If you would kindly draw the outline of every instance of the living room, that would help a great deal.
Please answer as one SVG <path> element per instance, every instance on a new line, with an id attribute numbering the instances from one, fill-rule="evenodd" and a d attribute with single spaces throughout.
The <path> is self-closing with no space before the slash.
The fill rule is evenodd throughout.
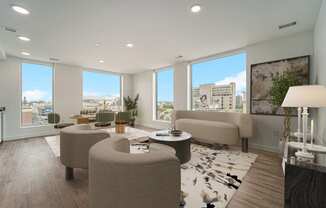
<path id="1" fill-rule="evenodd" d="M 325 125 L 326 65 L 326 0 L 246 1 L 235 0 L 203 1 L 103 1 L 29 1 L 2 0 L 0 4 L 0 109 L 1 116 L 0 173 L 0 207 L 134 207 L 324 207 L 325 179 L 326 153 Z M 321 180 L 319 186 L 313 180 Z"/>

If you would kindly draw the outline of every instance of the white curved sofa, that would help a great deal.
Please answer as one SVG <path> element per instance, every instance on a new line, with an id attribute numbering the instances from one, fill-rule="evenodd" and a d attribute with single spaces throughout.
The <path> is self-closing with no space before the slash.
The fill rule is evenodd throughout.
<path id="1" fill-rule="evenodd" d="M 242 143 L 242 151 L 247 152 L 248 150 L 248 138 L 251 138 L 253 134 L 253 122 L 251 117 L 249 114 L 230 112 L 221 112 L 199 111 L 174 111 L 173 120 L 173 124 L 177 129 L 181 130 L 186 131 L 192 134 L 193 138 L 200 142 L 212 144 L 217 143 L 222 144 L 226 144 L 230 145 L 237 144 L 241 137 Z"/>
<path id="2" fill-rule="evenodd" d="M 179 208 L 181 188 L 180 162 L 176 156 L 173 148 L 163 145 L 155 144 L 154 148 L 150 148 L 150 152 L 142 154 L 130 154 L 130 148 L 128 139 L 118 138 L 108 138 L 96 144 L 90 149 L 89 160 L 89 196 L 90 208 L 150 208 Z"/>
<path id="3" fill-rule="evenodd" d="M 93 145 L 102 140 L 111 137 L 109 133 L 102 130 L 96 130 L 92 129 L 88 124 L 82 124 L 78 125 L 75 125 L 64 128 L 60 131 L 60 159 L 62 164 L 66 166 L 66 179 L 68 180 L 73 179 L 73 168 L 79 168 L 88 169 L 88 158 L 89 150 Z"/>

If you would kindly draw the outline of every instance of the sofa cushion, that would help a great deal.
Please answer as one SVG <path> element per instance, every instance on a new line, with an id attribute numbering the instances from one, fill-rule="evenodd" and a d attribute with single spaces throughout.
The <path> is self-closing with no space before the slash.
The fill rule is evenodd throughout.
<path id="1" fill-rule="evenodd" d="M 190 133 L 192 134 L 193 138 L 201 142 L 213 144 L 215 143 L 226 144 L 236 144 L 239 140 L 239 131 L 238 126 L 232 123 L 223 122 L 219 121 L 212 121 L 193 119 L 189 119 L 183 118 L 185 119 L 177 119 L 175 122 L 176 128 Z"/>

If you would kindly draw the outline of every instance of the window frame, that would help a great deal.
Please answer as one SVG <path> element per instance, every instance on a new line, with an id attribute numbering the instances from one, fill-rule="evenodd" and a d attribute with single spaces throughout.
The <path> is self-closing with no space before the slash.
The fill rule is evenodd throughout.
<path id="1" fill-rule="evenodd" d="M 201 111 L 199 110 L 193 110 L 193 92 L 192 94 L 193 84 L 192 80 L 193 74 L 193 64 L 197 64 L 205 62 L 213 61 L 214 60 L 226 58 L 232 56 L 238 55 L 244 53 L 246 56 L 245 70 L 246 74 L 246 98 L 248 94 L 247 70 L 248 66 L 247 65 L 247 51 L 244 49 L 237 49 L 239 50 L 230 51 L 223 53 L 200 58 L 190 61 L 187 70 L 188 91 L 187 89 L 188 99 L 187 98 L 188 103 L 187 106 L 188 110 L 193 111 Z M 245 112 L 248 113 L 248 104 L 247 106 L 249 100 L 246 99 L 246 107 Z M 218 112 L 216 109 L 212 109 L 211 112 Z"/>
<path id="2" fill-rule="evenodd" d="M 20 128 L 24 129 L 28 128 L 32 128 L 45 127 L 51 126 L 54 124 L 50 124 L 36 125 L 24 126 L 22 122 L 22 114 L 23 104 L 22 100 L 23 90 L 23 76 L 22 78 L 23 73 L 22 72 L 23 68 L 23 64 L 29 64 L 40 65 L 44 66 L 51 67 L 52 71 L 52 75 L 51 73 L 52 79 L 52 111 L 55 112 L 55 65 L 54 63 L 50 63 L 38 61 L 34 61 L 26 59 L 22 59 L 19 63 L 19 88 L 20 104 L 19 121 L 20 125 L 19 123 Z"/>
<path id="3" fill-rule="evenodd" d="M 82 107 L 83 109 L 84 92 L 84 88 L 83 90 L 84 84 L 84 74 L 82 73 L 86 72 L 97 73 L 103 74 L 107 74 L 119 76 L 120 88 L 120 97 L 121 107 L 121 111 L 124 111 L 123 91 L 123 85 L 124 79 L 123 74 L 110 71 L 101 70 L 95 69 L 82 69 L 81 78 L 81 82 L 82 90 L 81 99 Z"/>
<path id="4" fill-rule="evenodd" d="M 157 106 L 158 100 L 158 87 L 157 74 L 160 72 L 165 71 L 172 70 L 173 74 L 173 99 L 172 103 L 174 108 L 174 100 L 175 102 L 174 95 L 174 79 L 175 71 L 172 65 L 168 65 L 170 66 L 161 67 L 157 69 L 153 70 L 153 121 L 156 121 L 165 123 L 169 123 L 172 121 L 158 119 L 157 113 L 158 105 Z"/>

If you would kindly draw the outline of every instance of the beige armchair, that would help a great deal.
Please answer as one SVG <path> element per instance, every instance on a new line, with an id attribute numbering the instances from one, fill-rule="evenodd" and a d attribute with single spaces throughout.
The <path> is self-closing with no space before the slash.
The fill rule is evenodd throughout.
<path id="1" fill-rule="evenodd" d="M 129 207 L 136 208 L 179 208 L 181 179 L 180 172 L 180 163 L 175 155 L 175 151 L 167 146 L 161 144 L 162 148 L 158 148 L 157 144 L 151 149 L 149 153 L 139 154 L 130 154 L 128 139 L 121 139 L 113 138 L 104 140 L 96 144 L 90 149 L 89 162 L 89 190 L 90 208 L 106 208 L 110 207 L 119 208 L 125 208 Z"/>
<path id="2" fill-rule="evenodd" d="M 73 179 L 73 168 L 81 168 L 88 169 L 88 158 L 89 150 L 93 145 L 102 140 L 106 138 L 110 137 L 110 134 L 102 130 L 92 130 L 88 124 L 83 124 L 79 125 L 76 125 L 64 128 L 60 132 L 60 159 L 62 163 L 66 166 L 66 179 L 69 180 Z"/>

